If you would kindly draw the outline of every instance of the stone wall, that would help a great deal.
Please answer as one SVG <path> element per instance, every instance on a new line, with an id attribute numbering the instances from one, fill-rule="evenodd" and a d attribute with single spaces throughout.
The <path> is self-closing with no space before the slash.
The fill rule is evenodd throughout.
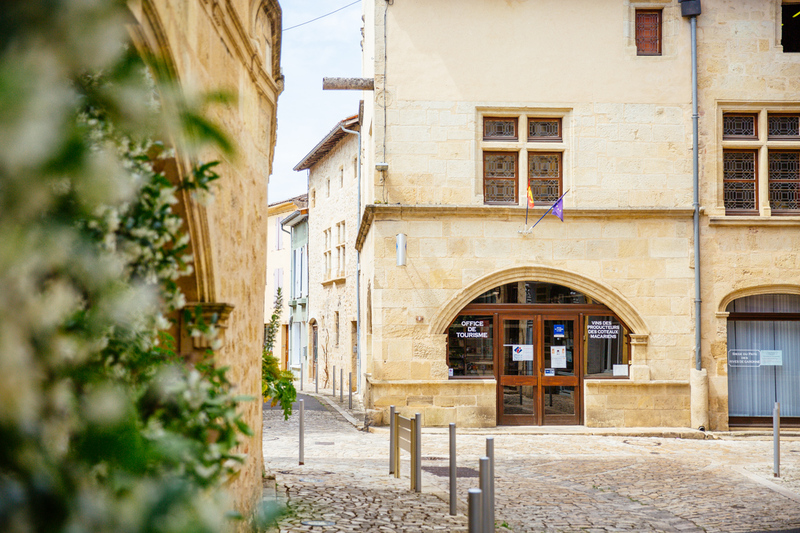
<path id="1" fill-rule="evenodd" d="M 237 155 L 229 160 L 211 152 L 202 155 L 204 160 L 223 159 L 217 170 L 222 177 L 215 185 L 215 199 L 208 207 L 197 204 L 188 195 L 183 198 L 195 261 L 192 294 L 200 305 L 225 303 L 233 308 L 224 330 L 224 345 L 216 354 L 218 365 L 231 367 L 228 376 L 239 394 L 256 398 L 242 406 L 244 418 L 255 435 L 243 440 L 238 452 L 247 454 L 247 460 L 229 487 L 239 511 L 247 517 L 261 495 L 263 463 L 261 440 L 260 362 L 263 337 L 264 295 L 267 248 L 267 179 L 270 173 L 275 141 L 275 118 L 277 97 L 283 87 L 279 72 L 281 12 L 277 1 L 185 2 L 174 0 L 135 0 L 128 4 L 140 25 L 136 30 L 139 44 L 164 57 L 189 99 L 207 91 L 227 91 L 237 99 L 234 104 L 211 108 L 208 113 L 224 127 L 237 146 Z"/>

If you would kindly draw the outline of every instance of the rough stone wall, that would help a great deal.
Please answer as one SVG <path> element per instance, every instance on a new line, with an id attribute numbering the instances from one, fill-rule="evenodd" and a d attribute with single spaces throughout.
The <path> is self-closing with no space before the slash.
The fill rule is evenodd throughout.
<path id="1" fill-rule="evenodd" d="M 253 430 L 254 437 L 244 439 L 239 451 L 248 455 L 238 477 L 229 486 L 237 509 L 247 517 L 261 494 L 263 463 L 261 440 L 260 362 L 263 335 L 264 295 L 267 248 L 267 183 L 273 154 L 277 97 L 282 88 L 282 80 L 270 73 L 279 72 L 280 8 L 276 1 L 185 2 L 174 0 L 138 0 L 130 3 L 132 12 L 144 29 L 150 48 L 164 55 L 173 65 L 180 84 L 189 97 L 207 91 L 227 91 L 237 99 L 234 104 L 212 108 L 210 115 L 224 127 L 237 146 L 237 157 L 224 161 L 217 169 L 222 178 L 215 187 L 216 199 L 206 208 L 194 206 L 193 210 L 203 215 L 190 224 L 201 303 L 229 303 L 233 308 L 224 335 L 224 347 L 216 353 L 219 366 L 230 366 L 228 376 L 238 393 L 256 398 L 242 406 L 244 418 Z M 217 153 L 206 153 L 203 160 L 221 159 Z"/>
<path id="2" fill-rule="evenodd" d="M 351 330 L 356 320 L 356 270 L 357 264 L 355 240 L 358 225 L 357 168 L 358 141 L 356 135 L 348 134 L 323 158 L 311 168 L 309 176 L 309 196 L 314 198 L 313 202 L 309 201 L 309 321 L 316 320 L 318 327 L 318 356 L 320 372 L 320 386 L 331 387 L 333 367 L 336 366 L 336 381 L 339 388 L 340 369 L 344 369 L 344 379 L 346 384 L 349 372 L 353 372 L 353 389 L 357 381 L 356 355 L 353 350 L 356 340 Z M 345 268 L 341 272 L 337 267 L 337 224 L 344 222 Z M 325 251 L 331 251 L 331 272 L 326 274 Z M 326 249 L 323 233 L 330 229 L 331 242 Z M 335 318 L 337 311 L 339 319 L 339 341 L 337 344 Z M 314 380 L 309 372 L 306 380 Z"/>
<path id="3" fill-rule="evenodd" d="M 744 111 L 757 113 L 761 122 L 769 112 L 800 112 L 800 86 L 796 83 L 800 72 L 800 55 L 783 52 L 781 45 L 780 1 L 738 0 L 703 0 L 703 13 L 698 19 L 698 54 L 700 102 L 701 205 L 705 208 L 701 231 L 701 245 L 703 341 L 703 367 L 708 369 L 710 424 L 712 429 L 728 429 L 727 338 L 727 322 L 724 303 L 744 294 L 796 292 L 800 289 L 800 243 L 796 237 L 800 219 L 771 214 L 766 178 L 768 174 L 766 153 L 773 148 L 799 149 L 800 144 L 766 141 L 764 122 L 760 123 L 761 139 L 743 147 L 759 149 L 759 214 L 755 216 L 726 216 L 723 199 L 722 148 L 732 146 L 722 140 L 722 112 L 727 111 Z"/>

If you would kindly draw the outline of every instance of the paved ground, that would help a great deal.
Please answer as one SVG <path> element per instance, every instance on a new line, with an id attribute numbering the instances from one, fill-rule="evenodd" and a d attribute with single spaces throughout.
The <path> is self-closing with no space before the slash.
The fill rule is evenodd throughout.
<path id="1" fill-rule="evenodd" d="M 505 429 L 458 432 L 459 502 L 466 502 L 466 489 L 477 485 L 478 458 L 484 454 L 486 435 L 494 436 L 496 464 L 496 521 L 498 529 L 519 532 L 624 531 L 713 532 L 800 531 L 800 437 L 785 437 L 782 441 L 781 479 L 772 477 L 772 438 L 718 433 L 715 439 L 643 437 L 644 432 L 610 435 L 579 434 L 577 430 L 553 430 L 549 433 Z M 447 467 L 448 439 L 446 429 L 423 430 L 423 493 L 410 492 L 407 460 L 400 480 L 388 475 L 388 430 L 358 431 L 352 422 L 364 421 L 357 401 L 353 411 L 343 414 L 321 393 L 321 403 L 306 395 L 305 465 L 298 466 L 298 416 L 284 422 L 279 410 L 264 410 L 264 450 L 267 472 L 274 476 L 278 497 L 288 504 L 288 513 L 281 519 L 275 531 L 466 531 L 465 504 L 456 517 L 449 516 Z M 310 519 L 334 523 L 328 526 L 301 525 Z"/>

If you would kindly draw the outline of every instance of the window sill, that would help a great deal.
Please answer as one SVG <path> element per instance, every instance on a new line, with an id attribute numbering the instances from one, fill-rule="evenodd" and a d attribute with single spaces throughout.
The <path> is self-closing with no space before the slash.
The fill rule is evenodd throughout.
<path id="1" fill-rule="evenodd" d="M 716 216 L 709 217 L 709 225 L 714 226 L 800 226 L 800 212 L 796 215 L 778 215 L 766 217 L 767 216 L 739 215 Z"/>
<path id="2" fill-rule="evenodd" d="M 337 283 L 345 283 L 346 281 L 346 277 L 344 276 L 340 276 L 342 277 L 337 277 L 331 278 L 321 282 L 322 287 L 323 286 L 328 286 Z"/>

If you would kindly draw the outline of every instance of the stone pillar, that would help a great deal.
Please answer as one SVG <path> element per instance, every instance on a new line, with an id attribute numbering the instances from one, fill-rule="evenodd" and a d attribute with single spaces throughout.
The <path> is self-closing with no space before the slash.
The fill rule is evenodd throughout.
<path id="1" fill-rule="evenodd" d="M 635 382 L 650 382 L 650 369 L 647 363 L 647 349 L 648 335 L 644 334 L 630 334 L 631 344 L 631 358 L 630 379 Z"/>

